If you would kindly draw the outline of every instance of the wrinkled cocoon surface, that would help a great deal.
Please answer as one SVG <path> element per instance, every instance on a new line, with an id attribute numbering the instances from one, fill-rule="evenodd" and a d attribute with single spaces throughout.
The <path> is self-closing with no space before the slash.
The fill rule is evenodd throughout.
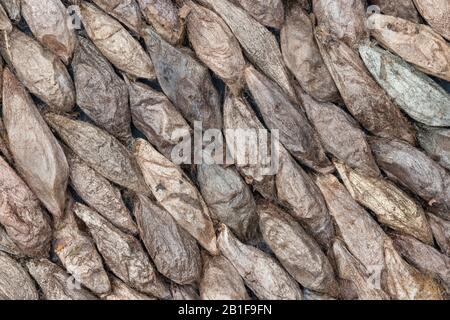
<path id="1" fill-rule="evenodd" d="M 0 252 L 0 300 L 38 300 L 39 296 L 34 284 L 28 273 L 25 270 L 20 264 L 5 253 Z"/>
<path id="2" fill-rule="evenodd" d="M 446 0 L 414 0 L 417 9 L 421 15 L 426 20 L 433 30 L 440 34 L 448 40 L 450 40 L 450 3 Z"/>
<path id="3" fill-rule="evenodd" d="M 137 239 L 130 235 L 123 233 L 94 211 L 82 205 L 77 205 L 74 211 L 77 216 L 85 223 L 91 234 L 99 251 L 110 270 L 118 277 L 133 288 L 141 292 L 155 296 L 162 299 L 167 298 L 170 294 L 166 285 L 153 266 L 143 247 Z"/>
<path id="4" fill-rule="evenodd" d="M 8 137 L 9 146 L 18 171 L 36 195 L 54 216 L 62 216 L 65 206 L 65 193 L 67 186 L 69 171 L 67 161 L 61 147 L 42 117 L 30 96 L 14 76 L 9 69 L 5 69 L 3 76 L 3 118 Z"/>
<path id="5" fill-rule="evenodd" d="M 205 255 L 203 258 L 204 262 L 202 279 L 200 283 L 200 296 L 202 300 L 251 300 L 248 294 L 243 280 L 237 271 L 229 261 L 225 257 L 221 256 L 210 257 Z"/>
<path id="6" fill-rule="evenodd" d="M 169 212 L 178 224 L 194 237 L 204 248 L 214 255 L 218 254 L 216 242 L 216 238 L 212 222 L 209 215 L 209 210 L 199 192 L 184 174 L 182 170 L 159 153 L 147 142 L 141 139 L 137 139 L 133 146 L 134 154 L 143 173 L 146 182 L 159 204 Z"/>
<path id="7" fill-rule="evenodd" d="M 234 3 L 241 6 L 243 8 L 254 18 L 259 22 L 264 25 L 268 27 L 272 27 L 278 29 L 283 25 L 285 12 L 282 0 L 230 0 Z"/>
<path id="8" fill-rule="evenodd" d="M 214 221 L 218 221 L 228 226 L 240 239 L 247 240 L 251 239 L 256 233 L 257 224 L 256 205 L 251 190 L 245 183 L 237 171 L 232 167 L 224 168 L 219 165 L 208 165 L 204 164 L 198 166 L 197 179 L 203 197 L 210 210 L 211 216 Z"/>
<path id="9" fill-rule="evenodd" d="M 428 213 L 429 222 L 436 242 L 440 248 L 443 253 L 450 257 L 450 221 L 441 218 L 430 213 Z"/>
<path id="10" fill-rule="evenodd" d="M 255 294 L 260 300 L 302 300 L 303 295 L 299 285 L 281 266 L 275 259 L 254 247 L 241 243 L 224 224 L 222 225 L 218 239 L 218 245 L 222 253 L 233 265 L 244 280 L 246 284 Z"/>
<path id="11" fill-rule="evenodd" d="M 2 31 L 11 32 L 13 28 L 12 24 L 5 10 L 1 4 L 0 5 L 0 30 Z"/>
<path id="12" fill-rule="evenodd" d="M 110 292 L 101 296 L 102 300 L 110 300 L 114 301 L 133 300 L 133 301 L 140 300 L 157 300 L 149 296 L 143 294 L 129 287 L 124 283 L 122 281 L 111 275 L 110 274 L 112 288 Z"/>
<path id="13" fill-rule="evenodd" d="M 372 36 L 382 45 L 408 62 L 413 64 L 420 70 L 428 74 L 450 81 L 450 68 L 448 67 L 450 63 L 450 44 L 428 26 L 414 23 L 409 21 L 394 17 L 377 14 L 368 17 L 368 21 Z"/>
<path id="14" fill-rule="evenodd" d="M 428 205 L 431 211 L 438 213 L 447 219 L 449 218 L 450 198 L 450 176 L 448 172 L 419 150 L 399 140 L 394 140 L 378 138 L 371 138 L 370 142 L 377 161 L 381 169 L 394 181 L 404 186 L 428 202 Z"/>
<path id="15" fill-rule="evenodd" d="M 170 101 L 167 96 L 159 92 L 144 84 L 136 82 L 129 82 L 128 84 L 130 99 L 130 104 L 132 119 L 133 123 L 162 154 L 167 158 L 171 158 L 173 149 L 179 142 L 179 138 L 188 138 L 192 130 L 187 122 L 180 113 Z"/>
<path id="16" fill-rule="evenodd" d="M 348 250 L 343 241 L 336 239 L 333 245 L 333 254 L 336 265 L 338 276 L 342 279 L 350 282 L 357 295 L 359 300 L 389 300 L 390 298 L 388 294 L 382 290 L 376 282 L 379 279 L 370 279 L 371 274 L 368 269 L 363 266 Z"/>
<path id="17" fill-rule="evenodd" d="M 181 43 L 184 37 L 185 27 L 177 7 L 172 0 L 137 0 L 139 4 L 142 13 L 147 23 L 151 24 L 155 29 L 165 40 L 174 45 Z"/>
<path id="18" fill-rule="evenodd" d="M 145 246 L 157 268 L 160 273 L 178 284 L 187 284 L 192 283 L 200 279 L 202 267 L 200 252 L 195 239 L 179 226 L 168 212 L 145 196 L 137 196 L 134 206 L 134 212 L 139 228 L 140 234 Z"/>
<path id="19" fill-rule="evenodd" d="M 26 255 L 33 256 L 47 256 L 50 248 L 51 230 L 47 217 L 38 200 L 28 187 L 7 163 L 0 156 L 0 222 L 4 227 L 9 237 Z"/>
<path id="20" fill-rule="evenodd" d="M 144 30 L 143 35 L 146 45 L 155 66 L 157 77 L 163 91 L 188 121 L 193 125 L 195 121 L 201 121 L 204 129 L 222 129 L 222 119 L 220 109 L 220 99 L 217 91 L 213 85 L 210 74 L 208 69 L 191 56 L 190 52 L 174 47 L 162 39 L 155 31 L 149 27 Z"/>
<path id="21" fill-rule="evenodd" d="M 372 75 L 379 84 L 402 110 L 415 120 L 430 126 L 450 126 L 450 96 L 445 90 L 430 78 L 407 63 L 400 58 L 376 46 L 360 46 L 359 51 L 361 56 Z"/>
<path id="22" fill-rule="evenodd" d="M 151 60 L 137 40 L 132 37 L 128 32 L 120 23 L 103 12 L 90 3 L 83 1 L 81 4 L 81 10 L 82 20 L 87 34 L 99 50 L 115 67 L 132 76 L 139 78 L 150 79 L 155 79 L 155 71 Z"/>
<path id="23" fill-rule="evenodd" d="M 189 1 L 188 6 L 190 11 L 186 19 L 188 34 L 190 43 L 195 51 L 198 58 L 223 80 L 235 94 L 239 94 L 244 86 L 244 78 L 243 74 L 246 63 L 244 58 L 238 41 L 224 21 L 215 13 L 208 9 Z"/>
<path id="24" fill-rule="evenodd" d="M 130 29 L 139 35 L 139 33 L 143 24 L 142 18 L 139 6 L 136 0 L 93 0 L 93 2 L 105 11 L 126 25 Z"/>
<path id="25" fill-rule="evenodd" d="M 386 264 L 386 274 L 387 290 L 392 298 L 398 300 L 442 300 L 442 287 L 431 277 L 421 273 L 415 268 L 410 265 L 403 260 L 400 255 L 395 249 L 392 240 L 386 240 L 384 246 L 384 252 Z"/>
<path id="26" fill-rule="evenodd" d="M 372 211 L 376 216 L 379 222 L 405 234 L 411 235 L 424 242 L 429 244 L 433 244 L 433 237 L 425 213 L 420 205 L 419 205 L 401 190 L 393 184 L 381 178 L 377 178 L 367 177 L 362 174 L 352 170 L 343 164 L 335 163 L 337 169 L 347 189 L 355 200 Z"/>
<path id="27" fill-rule="evenodd" d="M 26 262 L 26 265 L 30 274 L 38 284 L 46 300 L 98 300 L 95 296 L 75 282 L 73 278 L 57 265 L 46 259 L 34 259 Z"/>
<path id="28" fill-rule="evenodd" d="M 21 18 L 21 4 L 20 0 L 0 0 L 0 2 L 4 8 L 7 12 L 10 19 L 16 22 L 19 22 Z"/>
<path id="29" fill-rule="evenodd" d="M 1 226 L 0 227 L 0 251 L 19 257 L 23 257 L 23 254 L 19 248 L 12 240 L 7 233 L 5 229 Z"/>
<path id="30" fill-rule="evenodd" d="M 379 176 L 380 172 L 372 154 L 371 150 L 366 138 L 366 135 L 357 122 L 347 113 L 342 109 L 335 105 L 330 103 L 321 103 L 316 101 L 305 93 L 299 90 L 298 94 L 308 118 L 316 130 L 319 136 L 325 150 L 341 161 L 345 162 L 349 166 L 371 176 Z"/>
<path id="31" fill-rule="evenodd" d="M 112 182 L 136 192 L 148 194 L 148 189 L 143 179 L 142 174 L 129 150 L 111 135 L 87 122 L 72 120 L 63 116 L 52 114 L 47 114 L 46 119 L 50 126 L 54 129 L 65 144 L 89 166 L 106 178 Z"/>
<path id="32" fill-rule="evenodd" d="M 31 93 L 35 95 L 55 110 L 65 112 L 70 112 L 75 104 L 75 92 L 72 80 L 64 65 L 53 53 L 48 50 L 43 48 L 37 41 L 15 28 L 9 33 L 2 33 L 0 40 L 0 50 L 3 57 L 6 61 L 14 70 L 18 78 L 27 88 Z"/>
<path id="33" fill-rule="evenodd" d="M 291 276 L 295 279 L 303 286 L 315 291 L 328 294 L 332 296 L 337 296 L 338 287 L 332 266 L 316 241 L 294 220 L 290 216 L 274 205 L 269 203 L 258 203 L 259 224 L 261 232 L 265 241 L 275 254 L 278 259 Z"/>
<path id="34" fill-rule="evenodd" d="M 245 78 L 250 91 L 257 104 L 266 125 L 270 130 L 278 130 L 280 141 L 285 147 L 296 159 L 319 172 L 328 173 L 334 170 L 329 160 L 326 156 L 316 132 L 309 122 L 304 112 L 296 105 L 289 100 L 289 99 L 277 85 L 254 68 L 250 66 L 245 71 Z"/>
<path id="35" fill-rule="evenodd" d="M 117 227 L 126 232 L 133 234 L 137 234 L 137 227 L 123 201 L 121 195 L 120 190 L 113 185 L 106 179 L 92 169 L 82 160 L 67 148 L 65 151 L 70 167 L 70 184 L 83 201 Z"/>
<path id="36" fill-rule="evenodd" d="M 388 0 L 370 0 L 371 4 L 376 5 L 381 9 L 381 13 L 388 15 L 393 16 L 412 21 L 412 22 L 419 23 L 420 19 L 419 15 L 415 7 L 413 0 L 394 0 L 396 1 Z"/>
<path id="37" fill-rule="evenodd" d="M 225 133 L 226 141 L 232 157 L 236 163 L 236 167 L 241 174 L 245 179 L 246 183 L 253 185 L 253 188 L 267 198 L 275 198 L 275 184 L 274 177 L 265 174 L 267 167 L 263 165 L 261 158 L 256 161 L 251 161 L 250 155 L 244 154 L 244 159 L 237 159 L 239 156 L 239 151 L 246 147 L 246 141 L 241 141 L 240 137 L 231 137 Z M 263 141 L 262 132 L 265 128 L 256 116 L 256 115 L 245 99 L 241 97 L 237 97 L 229 93 L 225 97 L 223 115 L 224 113 L 224 130 L 251 130 L 255 130 L 258 141 Z"/>
<path id="38" fill-rule="evenodd" d="M 70 200 L 68 207 L 65 213 L 65 217 L 55 222 L 55 228 L 53 245 L 54 250 L 67 272 L 73 276 L 76 281 L 78 281 L 93 292 L 99 294 L 110 292 L 111 286 L 107 274 L 104 269 L 102 260 L 93 242 L 78 226 L 74 216 L 74 211 L 80 206 Z"/>
<path id="39" fill-rule="evenodd" d="M 391 235 L 392 239 L 393 237 L 395 247 L 405 259 L 421 271 L 422 273 L 431 275 L 436 279 L 446 288 L 447 292 L 450 292 L 450 257 L 440 253 L 440 252 L 431 246 L 425 244 L 409 236 L 399 234 Z"/>
<path id="40" fill-rule="evenodd" d="M 418 140 L 420 145 L 432 159 L 435 159 L 440 165 L 449 170 L 450 170 L 450 129 L 444 128 L 434 128 L 423 126 L 417 126 L 418 132 Z"/>
<path id="41" fill-rule="evenodd" d="M 316 29 L 316 36 L 321 53 L 349 111 L 362 126 L 370 132 L 375 135 L 383 137 L 393 137 L 403 139 L 413 144 L 415 143 L 415 134 L 413 128 L 406 118 L 392 102 L 388 96 L 370 75 L 365 67 L 363 62 L 357 53 L 344 43 L 333 39 L 329 34 L 324 33 L 324 30 Z"/>
<path id="42" fill-rule="evenodd" d="M 67 64 L 72 57 L 76 42 L 76 36 L 74 31 L 69 24 L 70 17 L 66 8 L 60 0 L 48 0 L 44 1 L 28 0 L 22 0 L 21 3 L 23 16 L 28 25 L 35 36 L 43 45 L 49 49 L 65 63 Z"/>
<path id="43" fill-rule="evenodd" d="M 77 47 L 72 65 L 76 90 L 77 104 L 96 124 L 120 140 L 127 143 L 131 138 L 131 130 L 130 126 L 131 118 L 129 106 L 128 91 L 126 84 L 119 78 L 114 69 L 89 40 L 79 37 L 78 39 L 79 43 Z"/>
<path id="44" fill-rule="evenodd" d="M 310 17 L 301 7 L 299 3 L 289 5 L 285 24 L 281 31 L 281 48 L 285 63 L 305 91 L 319 101 L 334 101 L 339 98 L 339 94 L 335 84 L 326 66 L 320 53 L 314 37 L 313 24 Z"/>
<path id="45" fill-rule="evenodd" d="M 370 215 L 370 214 L 357 204 L 343 185 L 338 180 L 335 176 L 329 175 L 325 176 L 318 176 L 316 179 L 318 185 L 323 194 L 331 214 L 338 228 L 339 233 L 351 254 L 367 269 L 379 267 L 383 269 L 384 263 L 384 253 L 383 249 L 384 241 L 388 237 L 381 228 Z"/>
<path id="46" fill-rule="evenodd" d="M 317 20 L 317 24 L 337 39 L 341 40 L 351 47 L 355 47 L 363 40 L 368 37 L 366 26 L 366 15 L 363 1 L 359 0 L 313 0 L 313 11 Z"/>
<path id="47" fill-rule="evenodd" d="M 265 74 L 279 85 L 291 99 L 296 100 L 295 92 L 291 83 L 290 77 L 284 63 L 280 48 L 274 35 L 263 26 L 255 20 L 244 10 L 226 0 L 199 0 L 198 2 L 212 8 L 228 25 L 240 43 L 248 59 Z"/>

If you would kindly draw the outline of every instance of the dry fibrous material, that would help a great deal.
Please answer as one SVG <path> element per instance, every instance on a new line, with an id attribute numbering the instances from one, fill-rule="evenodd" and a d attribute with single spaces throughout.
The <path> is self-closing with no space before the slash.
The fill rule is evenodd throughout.
<path id="1" fill-rule="evenodd" d="M 386 284 L 387 290 L 391 297 L 396 300 L 442 300 L 443 289 L 438 282 L 428 275 L 420 273 L 418 270 L 404 261 L 394 247 L 392 240 L 386 240 L 384 244 L 384 252 L 386 264 Z"/>
<path id="2" fill-rule="evenodd" d="M 428 244 L 433 244 L 433 238 L 429 224 L 424 211 L 418 204 L 401 190 L 393 184 L 381 178 L 372 178 L 355 171 L 340 163 L 335 163 L 337 169 L 347 189 L 356 201 L 369 209 L 376 215 L 378 222 L 405 234 L 410 235 Z"/>
<path id="3" fill-rule="evenodd" d="M 315 301 L 328 300 L 333 301 L 331 300 L 336 300 L 335 298 L 328 296 L 327 295 L 315 292 L 308 289 L 304 289 L 303 292 L 304 296 L 304 300 Z"/>
<path id="4" fill-rule="evenodd" d="M 216 237 L 211 219 L 209 214 L 209 210 L 200 193 L 192 183 L 185 175 L 182 170 L 158 152 L 147 141 L 138 138 L 133 145 L 134 154 L 143 173 L 146 182 L 159 204 L 169 212 L 178 224 L 194 237 L 204 248 L 214 255 L 218 254 L 216 242 Z"/>
<path id="5" fill-rule="evenodd" d="M 102 300 L 113 300 L 111 301 L 120 300 L 118 301 L 127 300 L 134 300 L 132 301 L 141 300 L 156 300 L 156 298 L 151 297 L 147 295 L 141 293 L 133 289 L 128 286 L 123 282 L 117 278 L 112 275 L 110 275 L 112 290 L 108 293 L 104 294 L 100 296 Z"/>
<path id="6" fill-rule="evenodd" d="M 329 213 L 324 199 L 319 189 L 308 174 L 303 170 L 285 150 L 280 151 L 280 165 L 279 170 L 276 176 L 276 185 L 278 201 L 285 207 L 289 209 L 289 213 L 304 226 L 307 231 L 317 240 L 322 247 L 327 248 L 330 246 L 335 234 L 332 219 Z"/>
<path id="7" fill-rule="evenodd" d="M 76 42 L 76 36 L 74 31 L 69 24 L 69 16 L 66 8 L 60 0 L 48 0 L 44 1 L 26 0 L 21 1 L 22 10 L 22 14 L 24 18 L 34 35 L 42 45 L 46 47 L 67 64 L 72 57 Z"/>
<path id="8" fill-rule="evenodd" d="M 368 36 L 366 25 L 366 14 L 363 2 L 362 0 L 313 0 L 313 11 L 319 27 L 331 34 L 337 39 L 341 40 L 351 47 L 357 47 L 359 43 L 366 39 Z"/>
<path id="9" fill-rule="evenodd" d="M 181 18 L 181 14 L 178 9 L 173 0 L 137 0 L 139 4 L 142 13 L 147 23 L 151 24 L 154 28 L 165 40 L 174 45 L 181 43 L 184 37 L 185 28 L 184 23 Z"/>
<path id="10" fill-rule="evenodd" d="M 240 43 L 246 55 L 251 62 L 270 78 L 273 80 L 287 93 L 289 97 L 295 101 L 296 97 L 287 69 L 284 64 L 282 55 L 278 44 L 274 35 L 270 33 L 267 29 L 255 20 L 244 10 L 226 0 L 199 0 L 198 2 L 212 8 L 228 25 Z"/>
<path id="11" fill-rule="evenodd" d="M 39 202 L 36 197 L 22 180 L 6 162 L 0 156 L 0 222 L 4 227 L 11 240 L 19 247 L 21 251 L 30 256 L 47 256 L 50 247 L 51 233 L 51 229 L 46 214 L 41 207 Z"/>
<path id="12" fill-rule="evenodd" d="M 92 0 L 94 3 L 106 12 L 120 21 L 137 34 L 139 34 L 141 30 L 143 23 L 141 14 L 139 6 L 136 0 Z"/>
<path id="13" fill-rule="evenodd" d="M 85 223 L 89 231 L 95 242 L 96 246 L 110 270 L 120 279 L 133 288 L 141 292 L 163 299 L 170 296 L 167 285 L 156 271 L 144 249 L 138 240 L 132 236 L 124 233 L 110 223 L 94 211 L 78 203 L 74 209 L 74 214 Z"/>
<path id="14" fill-rule="evenodd" d="M 333 254 L 339 278 L 348 281 L 360 300 L 389 300 L 390 298 L 388 294 L 382 290 L 379 283 L 375 282 L 379 279 L 371 279 L 372 273 L 360 263 L 348 250 L 343 241 L 336 239 L 333 245 Z"/>
<path id="15" fill-rule="evenodd" d="M 236 167 L 245 178 L 247 183 L 252 184 L 254 188 L 266 198 L 276 200 L 289 209 L 289 213 L 297 220 L 303 223 L 305 228 L 325 247 L 329 246 L 334 236 L 332 222 L 323 198 L 317 187 L 311 179 L 282 146 L 279 146 L 276 156 L 279 162 L 275 169 L 275 174 L 266 174 L 268 167 L 264 166 L 264 160 L 260 159 L 255 162 L 251 160 L 251 155 L 245 154 L 248 158 L 239 160 L 243 165 L 237 163 Z M 243 98 L 227 95 L 224 107 L 224 129 L 254 129 L 258 140 L 264 139 L 260 130 L 264 128 Z M 231 150 L 245 150 L 246 140 L 228 136 L 227 143 Z M 231 151 L 232 156 L 237 156 Z"/>
<path id="16" fill-rule="evenodd" d="M 302 103 L 303 108 L 319 136 L 325 151 L 331 154 L 351 167 L 365 173 L 370 176 L 379 176 L 380 172 L 372 154 L 370 147 L 367 141 L 366 135 L 355 120 L 341 108 L 331 103 L 321 103 L 316 101 L 299 88 L 298 95 Z"/>
<path id="17" fill-rule="evenodd" d="M 373 45 L 360 46 L 359 51 L 361 56 L 372 75 L 383 89 L 386 91 L 399 107 L 412 118 L 421 123 L 431 126 L 450 126 L 450 96 L 445 90 L 429 77 L 391 53 Z"/>
<path id="18" fill-rule="evenodd" d="M 388 0 L 370 0 L 369 2 L 374 5 L 379 6 L 381 13 L 388 15 L 393 16 L 412 21 L 412 22 L 419 23 L 420 21 L 419 13 L 417 11 L 414 4 L 414 0 L 394 0 L 396 1 Z"/>
<path id="19" fill-rule="evenodd" d="M 203 275 L 200 284 L 200 296 L 202 300 L 251 300 L 248 294 L 243 280 L 237 271 L 229 261 L 225 257 L 221 256 L 210 257 L 204 254 L 203 258 L 204 262 L 203 271 Z"/>
<path id="20" fill-rule="evenodd" d="M 332 296 L 337 296 L 338 292 L 338 287 L 332 267 L 326 256 L 321 250 L 320 246 L 316 242 L 301 226 L 286 213 L 272 204 L 267 202 L 258 203 L 259 226 L 264 239 L 275 254 L 278 259 L 291 276 L 299 282 L 303 287 Z"/>
<path id="21" fill-rule="evenodd" d="M 156 74 L 163 91 L 188 121 L 193 125 L 195 121 L 201 121 L 205 129 L 221 129 L 222 125 L 222 119 L 220 109 L 220 99 L 217 91 L 212 82 L 209 70 L 194 58 L 189 51 L 174 47 L 161 38 L 152 28 L 148 27 L 143 31 L 143 36 L 148 50 L 155 66 Z"/>
<path id="22" fill-rule="evenodd" d="M 317 28 L 316 35 L 321 53 L 349 111 L 362 126 L 370 132 L 375 135 L 383 137 L 393 137 L 405 140 L 413 144 L 415 143 L 415 136 L 413 128 L 406 118 L 392 102 L 388 96 L 370 75 L 364 65 L 359 55 L 343 42 L 336 40 L 323 30 Z"/>
<path id="23" fill-rule="evenodd" d="M 51 213 L 56 216 L 62 216 L 65 205 L 65 193 L 69 174 L 68 165 L 63 150 L 40 114 L 31 98 L 9 69 L 5 69 L 3 75 L 3 117 L 5 128 L 7 132 L 9 146 L 14 159 L 16 168 L 30 187 Z M 32 132 L 31 139 L 28 133 Z"/>
<path id="24" fill-rule="evenodd" d="M 239 94 L 244 86 L 244 70 L 246 63 L 244 58 L 238 41 L 224 21 L 214 12 L 206 8 L 189 1 L 187 5 L 189 12 L 186 18 L 186 24 L 190 43 L 199 59 L 221 78 L 235 94 Z"/>
<path id="25" fill-rule="evenodd" d="M 79 36 L 77 46 L 72 64 L 76 92 L 77 104 L 99 127 L 104 129 L 120 140 L 126 142 L 131 139 L 131 118 L 129 106 L 128 89 L 125 83 L 116 73 L 114 69 L 89 40 Z"/>
<path id="26" fill-rule="evenodd" d="M 43 295 L 46 300 L 97 300 L 96 296 L 92 294 L 78 283 L 59 266 L 46 259 L 36 259 L 25 262 L 29 272 L 39 286 L 42 291 Z"/>
<path id="27" fill-rule="evenodd" d="M 300 3 L 292 2 L 287 8 L 286 22 L 281 30 L 280 40 L 283 57 L 286 65 L 306 92 L 317 100 L 327 102 L 336 101 L 339 97 L 339 93 L 333 80 L 326 66 L 320 53 L 314 37 L 313 23 L 310 16 L 302 9 Z"/>
<path id="28" fill-rule="evenodd" d="M 413 0 L 418 10 L 422 17 L 426 20 L 433 30 L 440 34 L 448 40 L 450 40 L 450 22 L 449 18 L 450 14 L 450 3 L 446 0 Z"/>
<path id="29" fill-rule="evenodd" d="M 166 95 L 142 83 L 134 82 L 128 82 L 130 101 L 131 114 L 133 123 L 159 151 L 167 158 L 171 158 L 173 149 L 179 142 L 179 138 L 189 138 L 192 131 L 189 125 L 182 115 L 171 102 Z"/>
<path id="30" fill-rule="evenodd" d="M 444 128 L 434 128 L 421 125 L 417 127 L 418 134 L 417 135 L 418 141 L 420 145 L 432 159 L 435 159 L 440 165 L 449 170 L 450 170 L 450 129 Z"/>
<path id="31" fill-rule="evenodd" d="M 0 5 L 0 30 L 2 31 L 11 32 L 13 28 L 12 24 L 5 10 L 1 4 Z"/>
<path id="32" fill-rule="evenodd" d="M 199 249 L 195 239 L 179 226 L 168 212 L 148 198 L 144 196 L 140 195 L 135 200 L 134 214 L 136 218 L 141 237 L 147 250 L 160 273 L 175 282 L 182 285 L 192 283 L 200 279 L 202 267 L 202 263 Z"/>
<path id="33" fill-rule="evenodd" d="M 309 122 L 304 112 L 288 98 L 276 84 L 259 72 L 253 67 L 248 67 L 245 71 L 245 78 L 250 91 L 257 104 L 266 125 L 271 130 L 278 130 L 279 134 L 279 140 L 284 146 L 296 159 L 319 172 L 328 173 L 334 170 L 332 165 L 326 156 L 317 134 Z"/>
<path id="34" fill-rule="evenodd" d="M 14 256 L 22 257 L 24 255 L 23 254 L 19 248 L 12 240 L 7 233 L 5 229 L 1 226 L 0 227 L 0 251 L 1 251 L 5 252 Z"/>
<path id="35" fill-rule="evenodd" d="M 66 210 L 64 218 L 60 219 L 55 222 L 54 240 L 53 243 L 54 251 L 68 273 L 72 275 L 74 279 L 96 294 L 103 294 L 110 291 L 111 285 L 107 274 L 104 270 L 102 260 L 93 242 L 78 226 L 74 214 L 74 210 L 79 210 L 79 205 L 70 200 Z"/>
<path id="36" fill-rule="evenodd" d="M 218 237 L 218 245 L 223 255 L 230 261 L 249 287 L 259 299 L 266 300 L 302 300 L 303 295 L 299 285 L 281 266 L 274 258 L 254 247 L 241 243 L 224 224 L 220 229 L 220 233 Z"/>
<path id="37" fill-rule="evenodd" d="M 129 150 L 116 139 L 104 131 L 86 122 L 78 121 L 59 115 L 48 113 L 45 117 L 50 126 L 54 129 L 67 146 L 89 166 L 100 174 L 114 183 L 134 191 L 146 194 L 150 193 L 149 192 L 141 173 L 134 159 Z"/>
<path id="38" fill-rule="evenodd" d="M 407 188 L 428 202 L 429 210 L 439 214 L 447 220 L 449 216 L 450 200 L 450 176 L 448 172 L 418 149 L 413 147 L 408 144 L 398 140 L 385 139 L 381 138 L 371 138 L 370 141 L 376 159 L 380 167 L 391 179 Z"/>
<path id="39" fill-rule="evenodd" d="M 137 227 L 123 201 L 121 195 L 120 190 L 113 185 L 107 180 L 90 167 L 70 150 L 65 150 L 70 169 L 70 184 L 83 201 L 117 227 L 126 232 L 133 234 L 137 234 Z"/>
<path id="40" fill-rule="evenodd" d="M 252 239 L 256 233 L 257 221 L 256 206 L 252 192 L 236 170 L 232 167 L 225 168 L 219 165 L 210 165 L 204 164 L 198 166 L 197 178 L 203 198 L 210 209 L 210 213 L 213 220 L 227 225 L 240 239 L 247 240 Z"/>
<path id="41" fill-rule="evenodd" d="M 0 300 L 38 300 L 39 296 L 35 286 L 27 271 L 22 267 L 20 263 L 15 260 L 5 253 L 0 252 Z"/>
<path id="42" fill-rule="evenodd" d="M 280 29 L 283 24 L 284 20 L 285 12 L 282 0 L 231 0 L 231 2 L 235 3 L 243 8 L 254 18 L 262 24 L 269 27 Z"/>
<path id="43" fill-rule="evenodd" d="M 425 274 L 428 274 L 432 276 L 436 279 L 446 288 L 447 292 L 450 292 L 450 257 L 447 256 L 441 253 L 431 246 L 423 243 L 411 237 L 400 234 L 390 235 L 393 237 L 395 248 L 399 251 L 402 256 L 419 270 Z"/>
<path id="44" fill-rule="evenodd" d="M 450 256 L 450 222 L 428 212 L 428 216 L 430 224 L 435 240 L 442 252 L 449 256 Z"/>
<path id="45" fill-rule="evenodd" d="M 243 156 L 239 154 L 239 150 L 245 150 L 247 142 L 235 136 L 231 137 L 226 134 L 226 141 L 231 155 L 236 163 L 236 167 L 241 174 L 245 179 L 246 183 L 253 185 L 253 188 L 266 198 L 276 198 L 275 181 L 273 176 L 265 174 L 268 168 L 263 160 L 258 157 L 255 162 L 251 160 L 252 155 L 245 153 L 243 159 L 236 159 Z M 228 93 L 225 98 L 223 111 L 224 115 L 224 130 L 253 130 L 256 135 L 257 142 L 264 141 L 262 131 L 264 127 L 245 99 Z"/>
<path id="46" fill-rule="evenodd" d="M 0 2 L 6 11 L 7 11 L 9 18 L 15 22 L 19 22 L 21 19 L 21 1 L 19 0 L 0 0 Z"/>
<path id="47" fill-rule="evenodd" d="M 83 1 L 80 9 L 84 26 L 89 37 L 102 54 L 118 69 L 134 77 L 148 79 L 155 79 L 155 71 L 151 60 L 137 40 L 133 38 L 119 22 L 91 4 Z"/>
<path id="48" fill-rule="evenodd" d="M 448 299 L 450 295 L 450 81 L 449 0 L 167 0 L 0 0 L 0 173 L 0 299 L 75 300 L 267 300 L 271 299 L 298 300 L 411 300 Z"/>
<path id="49" fill-rule="evenodd" d="M 338 229 L 339 233 L 348 249 L 357 260 L 367 269 L 379 267 L 383 269 L 384 263 L 384 253 L 383 249 L 384 241 L 387 237 L 385 233 L 368 212 L 367 212 L 355 202 L 349 193 L 336 177 L 331 175 L 317 176 L 316 179 L 318 185 L 323 194 L 330 212 L 333 217 Z"/>
<path id="50" fill-rule="evenodd" d="M 36 40 L 22 32 L 15 27 L 10 33 L 3 32 L 0 38 L 0 51 L 3 57 L 16 74 L 19 79 L 31 93 L 35 95 L 55 110 L 63 112 L 70 112 L 75 104 L 75 92 L 73 82 L 64 64 L 51 52 L 40 45 Z"/>
<path id="51" fill-rule="evenodd" d="M 192 285 L 179 285 L 173 282 L 171 283 L 170 289 L 173 301 L 174 300 L 200 300 L 200 297 L 198 293 L 198 289 L 194 286 Z"/>
<path id="52" fill-rule="evenodd" d="M 1 155 L 10 163 L 14 162 L 13 161 L 13 160 L 9 147 L 7 140 L 7 135 L 6 130 L 4 126 L 2 118 L 0 116 L 0 155 Z M 2 79 L 1 75 L 0 79 Z"/>
<path id="53" fill-rule="evenodd" d="M 450 68 L 448 67 L 450 63 L 450 44 L 438 34 L 432 30 L 428 25 L 418 24 L 399 18 L 378 14 L 374 14 L 368 18 L 368 22 L 372 35 L 380 44 L 399 56 L 406 61 L 413 64 L 420 70 L 426 73 L 448 81 L 450 81 Z"/>

